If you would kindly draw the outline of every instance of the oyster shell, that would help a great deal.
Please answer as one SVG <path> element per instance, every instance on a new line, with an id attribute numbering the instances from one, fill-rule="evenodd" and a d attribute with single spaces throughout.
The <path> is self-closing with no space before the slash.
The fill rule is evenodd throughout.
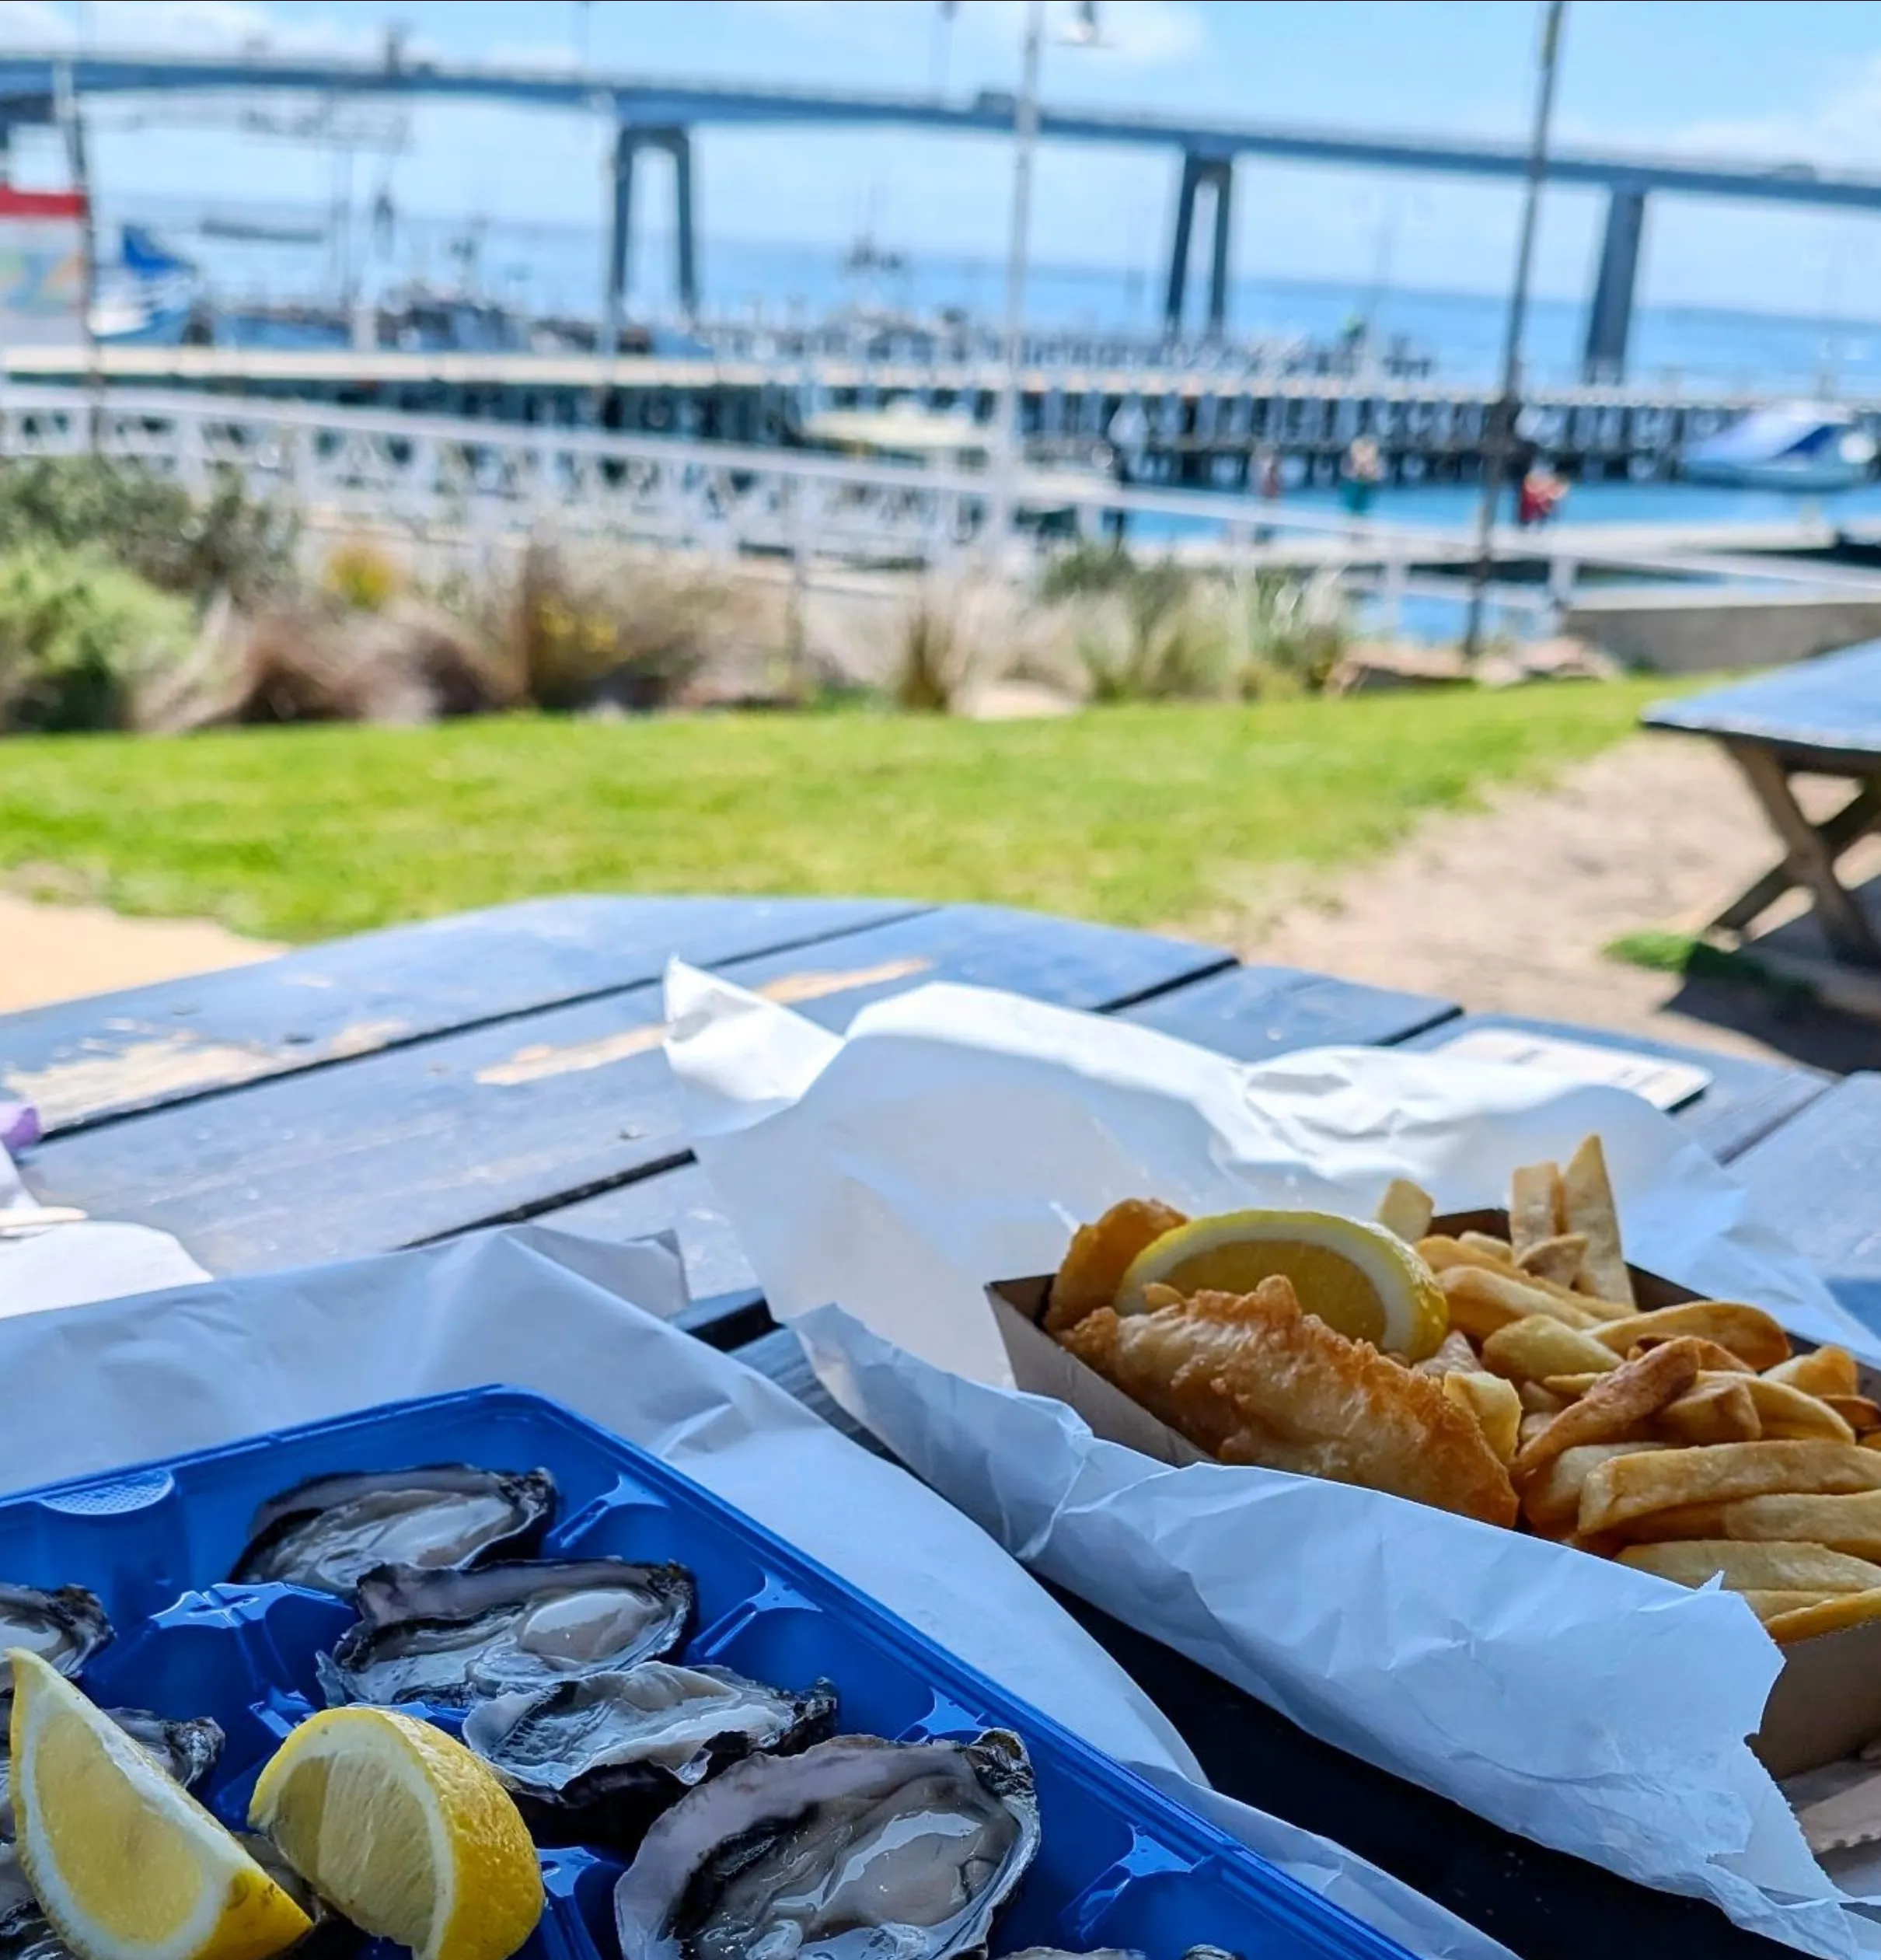
<path id="1" fill-rule="evenodd" d="M 984 1954 L 994 1917 L 1028 1867 L 1040 1841 L 1038 1806 L 1030 1764 L 1017 1736 L 992 1730 L 970 1744 L 939 1742 L 898 1744 L 867 1736 L 840 1736 L 793 1757 L 752 1756 L 691 1791 L 654 1822 L 614 1894 L 623 1960 L 942 1960 Z"/>
<path id="2" fill-rule="evenodd" d="M 1145 1960 L 1145 1957 L 1139 1950 L 1111 1948 L 1086 1949 L 1066 1949 L 1043 1946 L 1024 1948 L 1004 1957 L 1006 1960 Z M 1215 1949 L 1195 1949 L 1206 1955 Z"/>
<path id="3" fill-rule="evenodd" d="M 47 1591 L 26 1586 L 0 1584 L 0 1654 L 16 1647 L 33 1651 L 68 1679 L 75 1677 L 114 1636 L 100 1599 L 88 1589 L 72 1585 Z M 0 1669 L 0 1714 L 10 1707 L 12 1698 L 10 1674 Z"/>
<path id="4" fill-rule="evenodd" d="M 317 1664 L 329 1703 L 422 1702 L 460 1708 L 485 1699 L 626 1668 L 668 1653 L 683 1640 L 691 1619 L 696 1595 L 691 1574 L 678 1564 L 647 1565 L 607 1558 L 567 1561 L 522 1561 L 459 1573 L 387 1569 L 362 1578 L 356 1592 L 361 1618 Z"/>
<path id="5" fill-rule="evenodd" d="M 502 1696 L 474 1707 L 463 1722 L 463 1741 L 491 1765 L 518 1801 L 539 1840 L 631 1843 L 658 1811 L 729 1763 L 758 1751 L 783 1754 L 822 1738 L 833 1725 L 837 1702 L 832 1685 L 820 1680 L 802 1695 L 776 1689 L 714 1665 L 690 1667 L 652 1660 L 623 1672 L 590 1675 L 536 1692 Z"/>
<path id="6" fill-rule="evenodd" d="M 428 1570 L 462 1570 L 500 1556 L 525 1556 L 534 1550 L 553 1516 L 558 1493 L 547 1471 L 510 1473 L 449 1465 L 392 1472 L 352 1473 L 313 1478 L 262 1504 L 250 1522 L 250 1539 L 230 1574 L 236 1584 L 288 1583 L 347 1597 L 364 1573 L 395 1563 Z"/>
<path id="7" fill-rule="evenodd" d="M 0 1824 L 5 1841 L 0 1841 L 0 1960 L 73 1960 L 70 1951 L 44 1916 L 21 1867 L 12 1839 L 13 1819 L 10 1798 L 5 1794 L 9 1759 L 0 1747 Z M 219 1757 L 225 1738 L 220 1725 L 208 1717 L 173 1721 L 141 1710 L 112 1710 L 109 1717 L 145 1749 L 185 1788 L 192 1787 L 210 1773 Z"/>
<path id="8" fill-rule="evenodd" d="M 106 1711 L 110 1719 L 145 1749 L 170 1777 L 186 1789 L 192 1789 L 210 1773 L 219 1759 L 226 1737 L 220 1724 L 208 1717 L 175 1721 L 144 1710 L 116 1709 Z M 10 1752 L 7 1733 L 0 1728 L 0 1841 L 11 1842 L 15 1835 L 15 1821 L 9 1785 Z"/>
<path id="9" fill-rule="evenodd" d="M 173 1721 L 143 1710 L 113 1709 L 106 1711 L 110 1719 L 153 1757 L 172 1778 L 186 1789 L 194 1789 L 213 1770 L 221 1756 L 226 1737 L 219 1723 L 207 1717 Z"/>
<path id="10" fill-rule="evenodd" d="M 10 1842 L 0 1845 L 0 1960 L 72 1960 L 72 1954 L 43 1916 L 19 1864 L 15 1847 Z"/>

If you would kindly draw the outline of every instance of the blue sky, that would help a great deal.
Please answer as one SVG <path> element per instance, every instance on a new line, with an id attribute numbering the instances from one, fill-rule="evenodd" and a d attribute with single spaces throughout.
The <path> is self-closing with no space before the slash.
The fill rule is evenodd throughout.
<path id="1" fill-rule="evenodd" d="M 434 56 L 565 65 L 585 56 L 595 69 L 920 90 L 934 80 L 942 37 L 927 0 L 0 0 L 0 41 L 40 47 L 78 33 L 119 46 L 372 51 L 393 23 Z M 1105 0 L 1103 47 L 1047 48 L 1046 98 L 1230 117 L 1516 136 L 1529 111 L 1537 9 L 1528 0 Z M 1692 152 L 1881 166 L 1881 5 L 1792 0 L 1573 0 L 1565 39 L 1558 126 L 1563 138 Z M 886 241 L 916 253 L 998 255 L 1007 217 L 1010 152 L 1004 144 L 894 133 L 707 131 L 698 148 L 709 278 L 726 284 L 728 244 L 844 244 L 871 208 Z M 1363 278 L 1388 227 L 1399 282 L 1488 292 L 1505 285 L 1513 251 L 1516 200 L 1508 187 L 1254 162 L 1239 166 L 1235 245 L 1237 271 L 1291 277 Z M 1650 218 L 1642 296 L 1650 303 L 1734 306 L 1881 318 L 1881 221 L 1660 199 Z M 414 111 L 391 182 L 407 209 L 580 225 L 599 222 L 603 132 L 592 120 L 432 106 Z M 1164 155 L 1077 147 L 1042 153 L 1035 210 L 1038 253 L 1066 262 L 1154 269 L 1168 223 L 1174 170 Z M 99 128 L 95 143 L 101 179 L 181 199 L 324 202 L 333 177 L 328 157 L 278 141 L 159 123 Z M 967 0 L 944 43 L 950 92 L 1014 86 L 1023 7 L 1015 0 Z M 1598 199 L 1562 190 L 1548 197 L 1537 263 L 1540 288 L 1568 298 L 1585 292 L 1598 228 Z M 647 186 L 649 230 L 658 229 L 658 183 Z"/>

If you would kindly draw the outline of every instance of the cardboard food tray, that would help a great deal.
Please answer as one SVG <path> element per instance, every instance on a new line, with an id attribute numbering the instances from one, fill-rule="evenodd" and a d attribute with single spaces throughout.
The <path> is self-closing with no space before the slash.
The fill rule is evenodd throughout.
<path id="1" fill-rule="evenodd" d="M 1783 1779 L 1847 1759 L 1881 1733 L 1881 1619 L 1820 1636 L 1789 1647 L 1752 1745 L 1772 1776 Z M 1048 1275 L 996 1283 L 986 1289 L 1019 1389 L 1065 1402 L 1087 1422 L 1094 1434 L 1176 1467 L 1213 1459 L 1058 1344 L 1039 1326 L 1052 1280 Z M 1703 1297 L 1657 1274 L 1629 1266 L 1642 1311 L 1683 1303 Z M 1509 1221 L 1505 1211 L 1488 1209 L 1441 1214 L 1433 1221 L 1432 1232 L 1454 1236 L 1471 1230 L 1506 1237 Z M 1881 1402 L 1881 1373 L 1862 1367 L 1861 1391 Z M 1881 1836 L 1881 1768 L 1876 1768 L 1875 1832 Z M 1792 1336 L 1799 1351 L 1814 1344 Z"/>

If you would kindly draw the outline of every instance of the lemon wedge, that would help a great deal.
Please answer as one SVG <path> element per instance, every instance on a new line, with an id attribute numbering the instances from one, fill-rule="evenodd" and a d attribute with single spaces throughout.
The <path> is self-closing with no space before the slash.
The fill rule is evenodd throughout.
<path id="1" fill-rule="evenodd" d="M 1302 1308 L 1336 1330 L 1410 1362 L 1422 1359 L 1439 1347 L 1448 1328 L 1447 1303 L 1431 1271 L 1412 1248 L 1382 1227 L 1338 1216 L 1310 1211 L 1255 1210 L 1198 1218 L 1161 1235 L 1140 1253 L 1125 1271 L 1114 1303 L 1119 1315 L 1146 1312 L 1146 1287 L 1159 1283 L 1186 1297 L 1208 1290 L 1246 1294 L 1268 1277 L 1281 1274 L 1291 1280 Z"/>
<path id="2" fill-rule="evenodd" d="M 9 1779 L 20 1866 L 47 1920 L 81 1960 L 260 1960 L 282 1951 L 311 1930 L 309 1918 L 243 1850 L 234 1837 L 167 1776 L 149 1756 L 42 1658 L 23 1649 L 9 1652 L 13 1688 Z"/>
<path id="3" fill-rule="evenodd" d="M 428 1724 L 389 1710 L 358 1706 L 322 1712 L 296 1728 L 261 1773 L 250 1808 L 250 1823 L 271 1838 L 289 1864 L 358 1927 L 411 1948 L 417 1960 L 506 1960 L 529 1940 L 544 1908 L 539 1868 L 530 1836 L 511 1798 L 484 1763 L 462 1745 Z"/>

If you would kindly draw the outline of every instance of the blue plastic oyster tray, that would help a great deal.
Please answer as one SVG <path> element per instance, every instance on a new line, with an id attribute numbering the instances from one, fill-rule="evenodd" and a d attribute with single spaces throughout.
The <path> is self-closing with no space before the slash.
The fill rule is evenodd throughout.
<path id="1" fill-rule="evenodd" d="M 240 1828 L 259 1769 L 293 1726 L 323 1705 L 316 1664 L 356 1617 L 344 1602 L 290 1586 L 224 1584 L 262 1501 L 316 1474 L 462 1462 L 497 1470 L 548 1469 L 561 1500 L 540 1555 L 681 1561 L 697 1579 L 697 1629 L 681 1655 L 794 1690 L 826 1676 L 840 1694 L 837 1731 L 903 1740 L 969 1738 L 990 1727 L 1016 1730 L 1028 1747 L 1036 1777 L 1043 1842 L 993 1935 L 995 1957 L 1032 1947 L 1132 1949 L 1150 1960 L 1174 1960 L 1201 1944 L 1251 1960 L 1401 1959 L 1405 1950 L 1302 1885 L 947 1653 L 872 1600 L 657 1459 L 550 1400 L 513 1389 L 492 1388 L 401 1403 L 0 1501 L 0 1581 L 46 1588 L 82 1584 L 100 1595 L 117 1634 L 79 1679 L 101 1705 L 146 1708 L 171 1718 L 213 1716 L 229 1738 L 216 1772 L 197 1794 L 227 1823 Z M 578 1848 L 541 1851 L 548 1906 L 526 1960 L 617 1960 L 612 1893 L 622 1867 L 617 1857 Z"/>

